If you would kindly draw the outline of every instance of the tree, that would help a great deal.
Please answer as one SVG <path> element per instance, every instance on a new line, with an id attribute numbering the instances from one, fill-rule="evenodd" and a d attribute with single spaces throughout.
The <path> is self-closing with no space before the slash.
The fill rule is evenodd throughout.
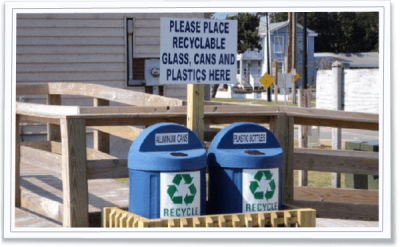
<path id="1" fill-rule="evenodd" d="M 244 53 L 248 49 L 252 50 L 257 49 L 261 50 L 262 48 L 260 44 L 259 45 L 260 38 L 258 34 L 259 21 L 259 17 L 250 13 L 238 13 L 237 15 L 226 17 L 227 20 L 238 20 L 238 53 Z"/>
<path id="2" fill-rule="evenodd" d="M 208 13 L 204 13 L 204 18 L 207 19 L 214 19 L 215 17 L 214 16 L 215 12 L 206 12 Z"/>
<path id="3" fill-rule="evenodd" d="M 307 28 L 318 33 L 318 36 L 315 40 L 315 52 L 364 52 L 379 51 L 379 17 L 378 12 L 311 12 L 307 14 Z M 286 21 L 288 18 L 286 12 L 282 12 L 273 14 L 272 22 L 279 22 Z M 297 19 L 298 23 L 303 24 L 303 13 L 297 13 Z"/>
<path id="4" fill-rule="evenodd" d="M 271 23 L 275 23 L 287 21 L 288 19 L 288 13 L 286 12 L 275 12 L 277 13 L 273 13 L 271 20 Z"/>
<path id="5" fill-rule="evenodd" d="M 366 48 L 367 49 L 375 52 L 379 51 L 379 13 L 377 12 L 359 12 L 361 13 L 357 13 L 357 21 L 362 28 L 364 28 L 365 32 L 363 43 Z"/>

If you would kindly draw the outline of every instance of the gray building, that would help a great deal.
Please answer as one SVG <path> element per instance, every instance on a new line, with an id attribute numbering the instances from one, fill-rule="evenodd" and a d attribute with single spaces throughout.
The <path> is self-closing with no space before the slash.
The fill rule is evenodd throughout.
<path id="1" fill-rule="evenodd" d="M 81 14 L 17 14 L 16 65 L 16 83 L 37 83 L 56 82 L 67 83 L 76 82 L 103 85 L 116 88 L 166 96 L 186 100 L 187 96 L 187 85 L 166 85 L 155 88 L 145 78 L 146 61 L 160 59 L 160 17 L 204 18 L 204 13 L 84 13 Z M 21 126 L 21 135 L 27 140 L 40 140 L 46 138 L 46 124 L 37 123 Z M 62 105 L 93 106 L 93 99 L 79 96 L 70 96 L 64 95 L 62 99 Z M 17 100 L 32 103 L 46 104 L 46 95 L 19 95 Z M 114 151 L 119 149 L 119 142 L 112 141 L 115 145 Z M 206 99 L 209 99 L 209 93 L 205 93 Z M 111 105 L 121 105 L 112 101 Z M 205 91 L 209 89 L 206 84 Z M 126 157 L 124 153 L 121 157 Z M 93 143 L 88 141 L 89 145 Z"/>
<path id="2" fill-rule="evenodd" d="M 204 18 L 204 13 L 97 13 L 85 14 L 17 14 L 16 83 L 61 82 L 65 83 L 72 82 L 78 82 L 104 85 L 124 89 L 152 93 L 154 88 L 145 80 L 145 65 L 147 59 L 160 59 L 160 17 Z M 186 85 L 166 85 L 160 87 L 157 93 L 165 96 L 186 99 Z M 89 105 L 93 103 L 89 99 L 63 98 L 63 104 L 72 104 Z M 29 102 L 38 102 L 45 103 L 44 98 L 37 98 L 30 96 L 24 99 Z"/>
<path id="3" fill-rule="evenodd" d="M 346 69 L 372 69 L 379 68 L 379 52 L 362 52 L 360 53 L 314 53 L 314 62 L 313 66 L 317 69 L 330 69 L 332 64 L 336 61 L 340 62 Z"/>

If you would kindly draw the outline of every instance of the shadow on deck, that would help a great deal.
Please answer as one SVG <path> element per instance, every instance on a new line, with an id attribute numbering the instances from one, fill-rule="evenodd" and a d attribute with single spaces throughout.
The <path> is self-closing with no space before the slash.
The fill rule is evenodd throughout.
<path id="1" fill-rule="evenodd" d="M 22 208 L 25 213 L 30 213 L 36 215 L 35 219 L 39 221 L 47 221 L 60 224 L 62 225 L 63 219 L 63 200 L 62 181 L 59 177 L 52 175 L 52 172 L 45 169 L 42 169 L 22 163 L 21 166 L 21 186 Z M 101 220 L 101 209 L 104 207 L 128 207 L 128 195 L 129 191 L 127 186 L 112 179 L 88 180 L 89 194 L 89 207 L 88 205 L 90 226 L 100 226 Z M 26 227 L 36 227 L 36 221 L 31 224 L 22 224 Z M 22 217 L 19 209 L 16 213 L 16 218 Z"/>

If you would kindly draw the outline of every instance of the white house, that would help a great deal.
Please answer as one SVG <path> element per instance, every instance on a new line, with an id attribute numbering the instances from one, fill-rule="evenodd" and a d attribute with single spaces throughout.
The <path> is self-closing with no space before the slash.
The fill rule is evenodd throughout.
<path id="1" fill-rule="evenodd" d="M 262 75 L 261 72 L 262 71 L 263 53 L 256 49 L 254 50 L 248 50 L 244 53 L 237 55 L 237 65 L 238 69 L 237 72 L 237 76 L 238 86 L 242 88 L 249 89 L 253 89 L 257 88 L 261 86 L 259 80 Z"/>

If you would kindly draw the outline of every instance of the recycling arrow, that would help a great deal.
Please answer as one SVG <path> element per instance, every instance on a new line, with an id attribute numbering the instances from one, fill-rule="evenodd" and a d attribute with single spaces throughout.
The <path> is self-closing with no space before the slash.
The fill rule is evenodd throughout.
<path id="1" fill-rule="evenodd" d="M 191 174 L 182 174 L 182 176 L 185 182 L 185 184 L 191 184 L 193 179 L 194 178 L 189 175 Z"/>
<path id="2" fill-rule="evenodd" d="M 167 192 L 174 204 L 182 204 L 183 202 L 187 205 L 193 203 L 194 200 L 197 192 L 197 190 L 193 182 L 193 177 L 190 176 L 190 174 L 176 174 L 172 181 L 173 185 L 169 185 Z M 178 192 L 178 188 L 175 186 L 179 186 L 181 183 L 183 179 L 185 185 L 187 185 L 190 192 L 190 194 L 186 194 L 184 198 L 182 197 L 184 196 L 175 196 L 175 193 Z"/>
<path id="3" fill-rule="evenodd" d="M 172 200 L 174 204 L 181 204 L 182 202 L 182 196 L 178 196 L 174 197 L 174 195 L 178 190 L 175 185 L 171 185 L 173 186 L 169 186 L 167 193 L 168 193 Z"/>
<path id="4" fill-rule="evenodd" d="M 254 176 L 255 181 L 251 181 L 250 184 L 250 190 L 253 195 L 255 199 L 261 200 L 265 198 L 267 200 L 271 199 L 274 195 L 276 187 L 275 180 L 273 179 L 273 175 L 270 170 L 259 170 Z M 267 189 L 264 194 L 264 191 L 257 191 L 259 187 L 260 189 L 259 183 L 263 179 L 261 178 L 265 177 L 265 180 L 269 181 L 269 186 L 270 190 Z"/>

